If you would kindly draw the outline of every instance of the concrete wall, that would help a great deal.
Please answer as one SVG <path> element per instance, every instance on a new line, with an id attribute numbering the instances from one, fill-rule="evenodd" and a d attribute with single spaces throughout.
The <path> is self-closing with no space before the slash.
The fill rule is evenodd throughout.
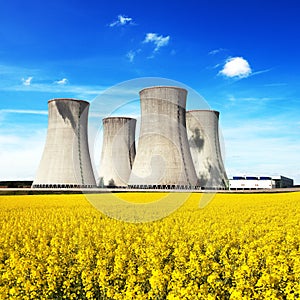
<path id="1" fill-rule="evenodd" d="M 200 186 L 206 188 L 225 188 L 227 184 L 227 177 L 221 154 L 219 138 L 219 112 L 207 110 L 194 110 L 186 112 L 187 131 L 191 153 L 198 178 L 200 182 Z"/>
<path id="2" fill-rule="evenodd" d="M 135 136 L 136 120 L 132 118 L 122 117 L 109 117 L 103 119 L 103 143 L 102 150 L 99 173 L 99 180 L 98 185 L 102 187 L 105 186 L 127 186 L 135 156 Z"/>
<path id="3" fill-rule="evenodd" d="M 89 103 L 85 101 L 70 99 L 56 99 L 48 101 L 48 127 L 46 143 L 40 164 L 34 181 L 32 187 L 78 187 L 92 187 L 96 185 L 91 163 L 88 145 L 87 124 L 88 117 Z"/>
<path id="4" fill-rule="evenodd" d="M 137 152 L 129 182 L 130 186 L 176 186 L 180 185 L 185 186 L 197 186 L 197 176 L 194 167 L 188 143 L 186 128 L 186 112 L 185 108 L 186 104 L 187 90 L 177 87 L 157 86 L 144 89 L 140 91 L 141 115 L 141 126 Z"/>

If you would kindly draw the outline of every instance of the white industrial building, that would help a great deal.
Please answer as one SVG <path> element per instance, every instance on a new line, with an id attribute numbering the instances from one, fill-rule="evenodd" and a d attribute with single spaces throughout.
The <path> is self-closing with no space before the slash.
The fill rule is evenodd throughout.
<path id="1" fill-rule="evenodd" d="M 245 176 L 233 176 L 233 178 L 229 180 L 229 189 L 234 190 L 243 190 L 262 189 L 285 188 L 293 187 L 293 179 L 288 178 L 283 176 L 249 176 L 243 175 Z"/>

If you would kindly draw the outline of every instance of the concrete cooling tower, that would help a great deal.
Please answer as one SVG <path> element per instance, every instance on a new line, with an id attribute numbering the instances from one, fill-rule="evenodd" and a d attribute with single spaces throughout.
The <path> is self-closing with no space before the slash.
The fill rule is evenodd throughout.
<path id="1" fill-rule="evenodd" d="M 94 187 L 96 184 L 91 163 L 88 145 L 87 126 L 89 103 L 85 101 L 70 99 L 56 99 L 48 101 L 48 127 L 46 143 L 40 164 L 32 188 L 69 188 L 73 187 L 82 188 Z"/>
<path id="2" fill-rule="evenodd" d="M 127 186 L 132 167 L 135 157 L 135 137 L 136 119 L 125 117 L 109 117 L 103 119 L 103 143 L 102 150 L 99 173 L 99 187 L 108 186 L 112 187 L 115 186 Z"/>
<path id="3" fill-rule="evenodd" d="M 183 88 L 163 86 L 157 86 L 144 89 L 140 91 L 141 115 L 141 124 L 140 133 L 136 156 L 133 166 L 129 182 L 130 187 L 137 188 L 189 188 L 197 186 L 197 176 L 194 167 L 189 147 L 186 129 L 185 111 L 187 91 Z"/>
<path id="4" fill-rule="evenodd" d="M 219 138 L 219 112 L 210 110 L 193 110 L 186 113 L 187 130 L 190 148 L 195 168 L 199 181 L 201 187 L 208 189 L 212 188 L 215 189 L 224 189 L 227 185 L 227 178 L 221 154 Z"/>

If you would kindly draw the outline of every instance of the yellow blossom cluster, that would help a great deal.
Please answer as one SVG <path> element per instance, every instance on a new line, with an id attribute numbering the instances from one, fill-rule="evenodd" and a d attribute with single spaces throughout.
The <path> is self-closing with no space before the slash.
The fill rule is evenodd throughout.
<path id="1" fill-rule="evenodd" d="M 202 194 L 191 194 L 183 205 L 168 216 L 157 221 L 140 223 L 131 223 L 111 218 L 93 207 L 84 195 L 50 195 L 0 196 L 0 299 L 166 299 L 300 299 L 300 193 L 282 193 L 280 194 L 216 194 L 205 207 L 199 207 Z M 165 194 L 153 193 L 129 193 L 123 195 L 126 201 L 141 202 L 157 201 Z M 109 197 L 103 193 L 102 197 Z"/>

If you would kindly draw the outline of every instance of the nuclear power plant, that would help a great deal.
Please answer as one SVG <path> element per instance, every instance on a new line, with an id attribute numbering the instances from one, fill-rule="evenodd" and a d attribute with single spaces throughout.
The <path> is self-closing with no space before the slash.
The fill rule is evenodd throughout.
<path id="1" fill-rule="evenodd" d="M 109 117 L 103 119 L 103 143 L 99 172 L 99 187 L 123 187 L 127 186 L 136 152 L 135 147 L 135 137 L 136 119 L 125 117 Z"/>
<path id="2" fill-rule="evenodd" d="M 186 109 L 185 111 L 187 91 L 181 88 L 175 87 L 158 86 L 144 89 L 140 91 L 141 119 L 141 123 L 140 134 L 138 142 L 138 148 L 131 175 L 129 181 L 129 186 L 136 188 L 156 188 L 165 187 L 169 188 L 186 187 L 193 187 L 197 186 L 197 178 L 189 147 L 186 129 Z"/>
<path id="3" fill-rule="evenodd" d="M 87 127 L 89 103 L 85 101 L 72 99 L 53 99 L 48 102 L 48 128 L 46 142 L 44 150 L 37 173 L 32 185 L 33 188 L 70 188 L 74 187 L 85 188 L 95 187 L 96 185 L 89 152 L 88 142 Z"/>
<path id="4" fill-rule="evenodd" d="M 192 110 L 186 112 L 187 131 L 192 158 L 198 178 L 200 187 L 207 189 L 226 189 L 228 181 L 222 158 L 219 139 L 219 112 L 212 110 Z"/>
<path id="5" fill-rule="evenodd" d="M 131 189 L 224 189 L 228 187 L 228 182 L 221 154 L 219 138 L 219 112 L 207 110 L 195 110 L 186 112 L 187 90 L 176 86 L 154 86 L 142 89 L 139 93 L 141 114 L 140 130 L 137 148 L 135 146 L 135 140 L 137 120 L 126 116 L 102 118 L 103 128 L 103 139 L 100 163 L 96 182 L 92 166 L 88 144 L 88 137 L 87 130 L 89 103 L 85 101 L 72 99 L 55 99 L 48 101 L 48 131 L 44 150 L 32 188 L 82 188 L 123 187 Z"/>

